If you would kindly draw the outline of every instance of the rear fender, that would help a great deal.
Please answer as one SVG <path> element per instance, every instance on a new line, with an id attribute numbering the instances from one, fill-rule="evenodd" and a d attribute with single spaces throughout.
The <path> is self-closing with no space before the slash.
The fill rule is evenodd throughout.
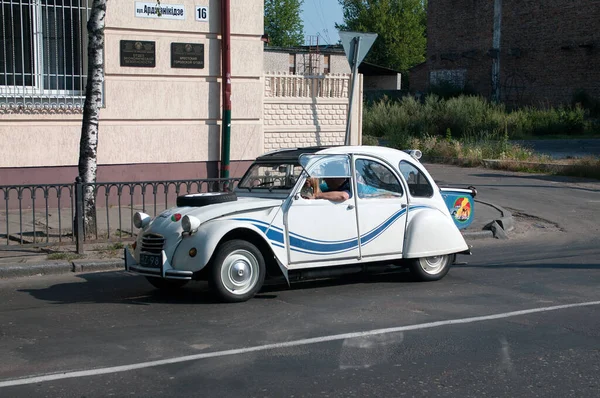
<path id="1" fill-rule="evenodd" d="M 403 258 L 417 258 L 448 254 L 452 254 L 461 252 L 468 250 L 468 246 L 459 230 L 449 217 L 440 210 L 433 208 L 421 208 L 413 210 L 409 210 L 403 253 Z"/>

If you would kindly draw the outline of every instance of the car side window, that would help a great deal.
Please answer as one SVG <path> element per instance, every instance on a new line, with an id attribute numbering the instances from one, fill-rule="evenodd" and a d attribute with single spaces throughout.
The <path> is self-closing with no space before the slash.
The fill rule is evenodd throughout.
<path id="1" fill-rule="evenodd" d="M 410 163 L 403 160 L 399 163 L 399 168 L 403 176 L 407 182 L 410 194 L 415 197 L 429 197 L 433 196 L 433 190 L 432 186 L 425 175 L 416 167 Z"/>
<path id="2" fill-rule="evenodd" d="M 366 159 L 359 159 L 355 161 L 358 198 L 379 198 L 386 197 L 391 198 L 403 196 L 403 191 L 402 186 L 396 177 L 390 169 L 384 165 L 378 162 Z"/>

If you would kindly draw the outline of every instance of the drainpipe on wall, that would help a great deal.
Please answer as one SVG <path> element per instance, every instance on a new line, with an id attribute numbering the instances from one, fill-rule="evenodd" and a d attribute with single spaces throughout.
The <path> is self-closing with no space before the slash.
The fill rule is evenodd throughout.
<path id="1" fill-rule="evenodd" d="M 221 178 L 229 178 L 230 158 L 231 113 L 231 68 L 230 45 L 231 36 L 230 29 L 230 0 L 221 0 L 221 14 L 222 40 L 221 44 L 222 58 L 222 130 L 221 157 L 221 170 L 220 174 Z"/>
<path id="2" fill-rule="evenodd" d="M 493 51 L 492 66 L 492 100 L 497 103 L 500 102 L 501 95 L 500 90 L 500 60 L 501 38 L 502 12 L 502 0 L 495 0 L 494 5 L 493 41 L 492 47 Z"/>

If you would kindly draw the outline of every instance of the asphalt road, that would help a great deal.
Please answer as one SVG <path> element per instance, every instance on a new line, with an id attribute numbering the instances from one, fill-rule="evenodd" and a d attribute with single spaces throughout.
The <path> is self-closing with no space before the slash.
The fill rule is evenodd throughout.
<path id="1" fill-rule="evenodd" d="M 538 153 L 547 155 L 553 158 L 557 159 L 573 157 L 598 156 L 600 155 L 600 139 L 547 139 L 545 140 L 530 140 L 512 141 L 515 143 L 531 149 Z"/>
<path id="2" fill-rule="evenodd" d="M 406 273 L 314 282 L 265 288 L 258 297 L 245 303 L 230 305 L 214 303 L 204 284 L 197 283 L 170 297 L 152 290 L 143 278 L 119 272 L 68 275 L 0 281 L 0 397 L 204 396 L 209 397 L 354 397 L 446 396 L 469 397 L 598 397 L 600 390 L 600 243 L 597 230 L 600 185 L 596 182 L 573 182 L 483 170 L 432 166 L 437 181 L 474 184 L 479 188 L 481 198 L 519 210 L 516 229 L 509 240 L 472 240 L 474 256 L 464 257 L 441 282 L 415 284 Z M 558 211 L 553 207 L 560 202 L 569 204 Z"/>

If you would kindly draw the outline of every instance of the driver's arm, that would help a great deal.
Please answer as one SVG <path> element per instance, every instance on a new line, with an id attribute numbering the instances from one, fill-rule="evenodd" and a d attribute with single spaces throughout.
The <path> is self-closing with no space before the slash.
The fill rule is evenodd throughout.
<path id="1" fill-rule="evenodd" d="M 346 191 L 330 191 L 328 192 L 318 192 L 314 195 L 314 199 L 324 199 L 334 201 L 344 201 L 348 200 L 350 196 L 349 195 Z"/>

